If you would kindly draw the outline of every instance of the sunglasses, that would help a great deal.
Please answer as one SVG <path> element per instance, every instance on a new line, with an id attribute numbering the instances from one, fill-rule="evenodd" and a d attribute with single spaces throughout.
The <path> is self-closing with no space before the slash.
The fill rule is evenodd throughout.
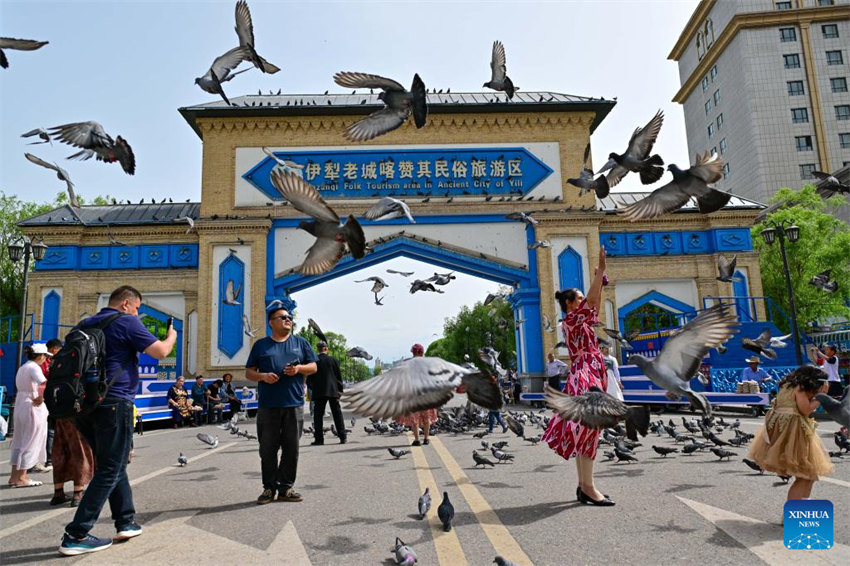
<path id="1" fill-rule="evenodd" d="M 286 315 L 279 315 L 281 316 L 272 317 L 271 320 L 275 320 L 278 319 L 286 321 L 287 320 L 291 322 L 293 320 L 292 316 Z"/>

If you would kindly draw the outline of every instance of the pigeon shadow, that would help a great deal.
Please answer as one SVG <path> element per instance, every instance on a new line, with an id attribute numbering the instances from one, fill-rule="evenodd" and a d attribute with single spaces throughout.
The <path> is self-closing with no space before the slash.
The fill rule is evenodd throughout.
<path id="1" fill-rule="evenodd" d="M 542 464 L 544 465 L 539 465 L 530 471 L 534 473 L 553 472 L 552 468 L 556 468 L 559 466 L 556 464 Z M 515 472 L 518 473 L 528 473 L 526 472 Z"/>
<path id="2" fill-rule="evenodd" d="M 37 547 L 14 550 L 0 553 L 0 563 L 5 565 L 20 564 L 32 564 L 43 563 L 49 559 L 54 558 L 62 561 L 63 557 L 57 553 L 55 543 L 45 547 Z"/>
<path id="3" fill-rule="evenodd" d="M 218 480 L 217 476 L 210 474 L 206 474 L 195 478 L 177 479 L 172 480 L 174 481 L 179 482 L 204 482 Z"/>
<path id="4" fill-rule="evenodd" d="M 328 486 L 323 484 L 306 484 L 300 487 L 305 490 L 315 490 L 324 489 L 328 488 Z"/>
<path id="5" fill-rule="evenodd" d="M 600 477 L 625 477 L 632 478 L 641 476 L 644 474 L 644 470 L 639 467 L 621 468 L 610 468 L 599 472 L 595 472 L 595 476 Z"/>
<path id="6" fill-rule="evenodd" d="M 520 489 L 524 487 L 519 485 L 510 485 L 503 482 L 494 482 L 490 482 L 477 484 L 478 487 L 497 489 L 506 489 L 504 488 L 513 489 Z"/>
<path id="7" fill-rule="evenodd" d="M 328 551 L 337 554 L 353 554 L 367 549 L 370 546 L 366 544 L 355 544 L 352 538 L 345 536 L 332 535 L 327 538 L 327 542 L 323 545 L 307 544 L 311 549 L 319 551 Z"/>
<path id="8" fill-rule="evenodd" d="M 664 491 L 667 493 L 679 493 L 695 489 L 698 489 L 714 487 L 713 485 L 695 484 L 679 484 L 670 487 Z"/>
<path id="9" fill-rule="evenodd" d="M 193 474 L 200 473 L 207 473 L 219 471 L 219 467 L 207 467 L 209 468 L 197 469 L 191 469 L 187 468 L 185 472 L 178 474 L 171 474 L 171 477 L 176 477 Z"/>
<path id="10" fill-rule="evenodd" d="M 348 519 L 340 522 L 334 523 L 333 526 L 340 526 L 357 524 L 374 525 L 385 523 L 390 521 L 391 519 L 387 518 L 357 517 L 352 516 Z M 414 516 L 418 518 L 418 514 Z"/>
<path id="11" fill-rule="evenodd" d="M 344 449 L 337 449 L 328 453 L 335 454 L 343 453 L 366 452 L 377 452 L 382 451 L 386 452 L 387 446 L 381 446 L 367 445 L 369 446 L 355 447 Z M 409 447 L 406 444 L 398 447 L 393 446 L 393 448 L 406 449 Z"/>
<path id="12" fill-rule="evenodd" d="M 575 501 L 553 503 L 549 502 L 515 507 L 505 507 L 495 510 L 497 521 L 506 526 L 522 526 L 544 521 L 567 510 L 578 508 L 584 505 Z M 474 513 L 467 511 L 456 513 L 454 524 L 460 525 L 478 523 L 479 519 Z M 485 519 L 484 523 L 490 522 Z"/>
<path id="13" fill-rule="evenodd" d="M 646 523 L 655 531 L 660 532 L 673 532 L 681 534 L 685 534 L 693 532 L 697 530 L 696 528 L 686 528 L 675 524 L 674 520 L 672 518 L 666 525 L 662 525 L 650 523 Z"/>
<path id="14" fill-rule="evenodd" d="M 243 474 L 243 475 L 253 479 L 261 478 L 262 477 L 262 473 L 261 472 L 253 471 L 245 471 L 241 473 Z"/>

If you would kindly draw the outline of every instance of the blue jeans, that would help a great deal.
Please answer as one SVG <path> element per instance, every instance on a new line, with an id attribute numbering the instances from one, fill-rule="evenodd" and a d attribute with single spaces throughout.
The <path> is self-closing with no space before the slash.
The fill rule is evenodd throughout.
<path id="1" fill-rule="evenodd" d="M 128 400 L 108 397 L 91 414 L 77 418 L 76 424 L 82 435 L 92 448 L 96 463 L 95 473 L 85 492 L 72 522 L 67 525 L 65 531 L 72 537 L 81 538 L 87 535 L 96 522 L 106 501 L 108 500 L 116 530 L 119 531 L 133 522 L 135 514 L 132 493 L 126 470 L 129 452 L 132 446 L 133 422 L 133 403 Z"/>
<path id="2" fill-rule="evenodd" d="M 497 421 L 504 429 L 506 426 L 504 422 L 500 411 L 488 411 L 488 425 L 489 423 L 488 431 L 492 433 L 494 425 Z"/>

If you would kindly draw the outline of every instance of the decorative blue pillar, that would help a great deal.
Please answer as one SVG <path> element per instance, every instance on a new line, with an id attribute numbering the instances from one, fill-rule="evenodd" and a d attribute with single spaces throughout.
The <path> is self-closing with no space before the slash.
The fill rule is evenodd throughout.
<path id="1" fill-rule="evenodd" d="M 42 312 L 42 322 L 41 339 L 46 341 L 54 338 L 58 338 L 59 328 L 59 320 L 61 297 L 55 290 L 51 290 L 44 298 Z"/>
<path id="2" fill-rule="evenodd" d="M 507 297 L 514 310 L 514 316 L 516 320 L 525 319 L 520 329 L 516 330 L 517 356 L 519 364 L 518 371 L 525 373 L 540 373 L 544 371 L 544 353 L 543 349 L 540 291 L 539 287 L 518 289 Z"/>

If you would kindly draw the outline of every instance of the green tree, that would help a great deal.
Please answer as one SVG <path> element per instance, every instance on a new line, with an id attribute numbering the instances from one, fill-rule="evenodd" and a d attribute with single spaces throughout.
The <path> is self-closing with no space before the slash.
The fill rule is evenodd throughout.
<path id="1" fill-rule="evenodd" d="M 338 360 L 343 378 L 344 380 L 357 382 L 366 380 L 373 376 L 373 370 L 368 367 L 362 360 L 348 357 L 345 352 L 349 349 L 345 336 L 334 332 L 326 332 L 324 334 L 328 341 L 328 354 Z M 309 342 L 315 351 L 319 340 L 317 336 L 305 325 L 300 328 L 296 333 L 297 336 L 301 336 Z"/>
<path id="2" fill-rule="evenodd" d="M 829 207 L 842 204 L 845 200 L 838 195 L 826 200 L 817 195 L 813 186 L 807 185 L 797 191 L 785 187 L 777 192 L 772 202 L 783 205 L 768 216 L 766 220 L 754 226 L 751 231 L 755 250 L 758 254 L 764 293 L 789 314 L 790 306 L 785 282 L 779 243 L 767 245 L 761 236 L 761 231 L 770 226 L 768 222 L 793 222 L 800 227 L 800 237 L 796 243 L 790 243 L 787 239 L 785 245 L 797 313 L 798 324 L 802 331 L 809 322 L 828 317 L 850 317 L 847 301 L 850 292 L 850 225 L 828 213 Z M 809 283 L 812 277 L 827 269 L 831 269 L 831 278 L 838 282 L 838 292 L 830 294 L 820 290 Z M 788 330 L 787 321 L 777 320 L 783 331 Z"/>
<path id="3" fill-rule="evenodd" d="M 507 301 L 499 299 L 486 306 L 481 302 L 476 303 L 473 307 L 463 306 L 455 317 L 446 319 L 444 326 L 444 337 L 429 346 L 429 352 L 433 351 L 448 361 L 460 364 L 465 363 L 464 354 L 468 354 L 472 362 L 481 365 L 477 352 L 478 348 L 490 346 L 500 353 L 500 362 L 504 367 L 516 366 L 516 348 L 513 312 Z"/>

